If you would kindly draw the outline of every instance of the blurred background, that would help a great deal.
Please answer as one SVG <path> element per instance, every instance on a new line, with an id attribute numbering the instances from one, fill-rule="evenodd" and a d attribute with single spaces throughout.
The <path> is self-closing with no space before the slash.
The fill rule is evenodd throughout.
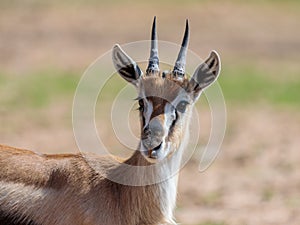
<path id="1" fill-rule="evenodd" d="M 274 0 L 254 1 L 231 0 L 227 1 L 198 1 L 194 0 L 180 1 L 123 1 L 119 0 L 105 1 L 88 0 L 48 1 L 29 0 L 19 1 L 0 0 L 0 143 L 47 153 L 78 152 L 72 131 L 72 103 L 77 84 L 86 68 L 99 56 L 110 50 L 115 43 L 125 43 L 149 39 L 152 20 L 155 14 L 158 18 L 158 27 L 159 39 L 180 44 L 183 33 L 185 19 L 189 17 L 191 29 L 190 49 L 204 59 L 213 48 L 220 53 L 222 61 L 222 71 L 219 81 L 226 100 L 228 117 L 227 130 L 222 149 L 217 159 L 211 167 L 203 173 L 198 172 L 198 159 L 196 155 L 182 171 L 179 184 L 178 206 L 176 210 L 177 221 L 182 224 L 195 225 L 265 225 L 300 224 L 300 69 L 299 65 L 300 53 L 300 2 L 296 0 L 278 1 Z M 200 142 L 204 146 L 210 130 L 210 111 L 202 96 L 199 106 L 202 123 Z M 111 101 L 108 92 L 107 102 Z M 113 139 L 110 146 L 116 145 Z M 109 137 L 113 134 L 105 133 Z"/>

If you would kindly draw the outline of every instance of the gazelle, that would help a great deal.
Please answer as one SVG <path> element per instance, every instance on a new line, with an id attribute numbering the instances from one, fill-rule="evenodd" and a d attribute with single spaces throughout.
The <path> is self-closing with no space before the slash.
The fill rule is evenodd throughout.
<path id="1" fill-rule="evenodd" d="M 0 145 L 0 225 L 145 225 L 174 224 L 173 215 L 176 200 L 178 169 L 184 148 L 188 138 L 188 127 L 192 108 L 203 90 L 216 80 L 220 71 L 220 58 L 216 52 L 212 51 L 208 58 L 198 67 L 190 79 L 185 73 L 185 65 L 189 35 L 189 26 L 187 21 L 181 48 L 173 70 L 161 73 L 159 69 L 158 46 L 156 28 L 156 20 L 154 17 L 151 39 L 151 50 L 149 63 L 144 75 L 138 65 L 116 44 L 113 49 L 112 56 L 115 67 L 121 76 L 136 87 L 138 94 L 139 112 L 141 124 L 141 139 L 138 148 L 131 157 L 122 161 L 110 156 L 101 157 L 90 153 L 50 155 L 38 154 L 31 151 Z M 127 185 L 113 181 L 116 177 L 125 180 L 133 180 L 134 186 Z"/>

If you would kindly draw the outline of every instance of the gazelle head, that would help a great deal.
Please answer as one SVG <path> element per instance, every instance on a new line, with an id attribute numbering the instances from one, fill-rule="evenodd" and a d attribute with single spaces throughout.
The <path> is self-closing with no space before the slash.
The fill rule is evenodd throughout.
<path id="1" fill-rule="evenodd" d="M 156 26 L 156 18 L 154 17 L 151 36 L 151 46 L 149 63 L 144 75 L 142 71 L 134 60 L 129 57 L 118 45 L 114 46 L 112 54 L 113 62 L 115 67 L 121 76 L 136 87 L 138 94 L 137 100 L 139 104 L 141 127 L 141 133 L 140 150 L 147 160 L 152 163 L 170 156 L 178 149 L 186 132 L 193 105 L 197 100 L 204 89 L 214 82 L 217 78 L 219 74 L 221 65 L 219 56 L 216 51 L 212 51 L 206 60 L 199 65 L 190 79 L 185 72 L 186 57 L 189 35 L 189 30 L 188 19 L 186 22 L 186 27 L 180 51 L 172 71 L 167 71 L 161 72 L 159 68 L 158 48 Z"/>

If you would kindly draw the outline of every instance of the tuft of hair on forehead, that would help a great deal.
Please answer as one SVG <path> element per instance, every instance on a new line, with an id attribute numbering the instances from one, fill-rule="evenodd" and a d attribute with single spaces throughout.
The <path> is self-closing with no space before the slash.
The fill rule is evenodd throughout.
<path id="1" fill-rule="evenodd" d="M 189 80 L 186 76 L 178 78 L 171 73 L 166 74 L 162 75 L 159 71 L 159 73 L 141 77 L 140 86 L 140 90 L 145 97 L 148 97 L 153 96 L 163 98 L 167 100 L 167 101 L 171 101 L 175 99 L 178 94 L 182 91 L 188 89 L 189 81 Z"/>

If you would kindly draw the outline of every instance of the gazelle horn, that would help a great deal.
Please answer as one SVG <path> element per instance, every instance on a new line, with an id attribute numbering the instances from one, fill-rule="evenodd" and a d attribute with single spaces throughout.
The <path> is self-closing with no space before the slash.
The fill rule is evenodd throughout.
<path id="1" fill-rule="evenodd" d="M 189 36 L 189 27 L 188 20 L 186 20 L 186 24 L 185 31 L 182 43 L 181 48 L 176 61 L 175 64 L 173 71 L 173 75 L 181 77 L 184 76 L 185 72 L 186 59 L 187 51 L 188 42 Z"/>
<path id="2" fill-rule="evenodd" d="M 153 22 L 151 37 L 151 46 L 149 62 L 148 66 L 146 70 L 146 74 L 149 74 L 159 72 L 159 66 L 158 49 L 157 37 L 156 26 L 156 17 L 155 15 Z"/>

